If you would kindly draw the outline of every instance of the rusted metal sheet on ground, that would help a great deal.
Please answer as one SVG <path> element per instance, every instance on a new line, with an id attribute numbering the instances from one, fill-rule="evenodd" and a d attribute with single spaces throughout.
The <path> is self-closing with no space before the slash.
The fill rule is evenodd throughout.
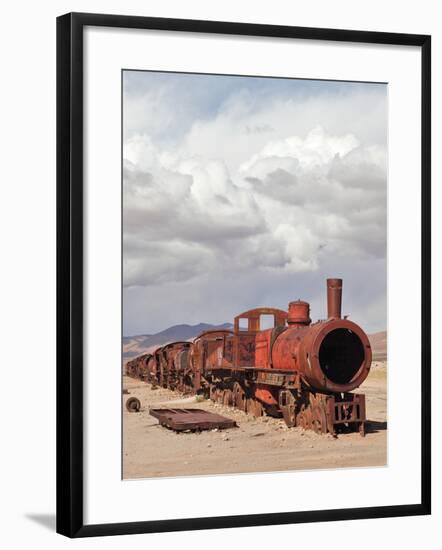
<path id="1" fill-rule="evenodd" d="M 221 429 L 236 427 L 236 422 L 223 416 L 200 409 L 182 409 L 162 408 L 160 409 L 150 409 L 150 414 L 159 420 L 161 425 L 176 431 L 193 430 L 207 430 L 216 428 Z"/>

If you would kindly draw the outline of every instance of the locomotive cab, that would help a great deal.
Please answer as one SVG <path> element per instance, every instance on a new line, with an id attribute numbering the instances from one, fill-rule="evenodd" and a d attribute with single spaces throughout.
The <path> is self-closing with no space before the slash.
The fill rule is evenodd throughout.
<path id="1" fill-rule="evenodd" d="M 235 365 L 242 367 L 264 365 L 268 356 L 272 339 L 272 335 L 276 332 L 278 333 L 286 327 L 287 316 L 287 312 L 274 308 L 261 307 L 246 311 L 235 317 L 234 322 L 234 336 L 233 361 Z M 271 316 L 274 318 L 273 328 L 265 330 L 261 330 L 261 318 Z"/>

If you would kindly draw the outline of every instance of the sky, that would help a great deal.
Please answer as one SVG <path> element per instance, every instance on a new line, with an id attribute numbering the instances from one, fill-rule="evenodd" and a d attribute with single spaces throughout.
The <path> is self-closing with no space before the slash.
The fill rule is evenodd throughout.
<path id="1" fill-rule="evenodd" d="M 286 309 L 288 302 L 299 298 L 310 302 L 312 320 L 326 318 L 326 277 L 343 277 L 343 312 L 370 333 L 386 329 L 387 88 L 385 84 L 137 71 L 123 71 L 123 335 L 152 334 L 176 324 L 219 323 L 232 322 L 235 315 L 259 305 Z"/>

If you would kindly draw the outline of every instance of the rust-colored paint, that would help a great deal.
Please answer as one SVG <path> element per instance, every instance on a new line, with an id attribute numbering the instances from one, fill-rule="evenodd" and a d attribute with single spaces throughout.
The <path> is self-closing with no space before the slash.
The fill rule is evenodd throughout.
<path id="1" fill-rule="evenodd" d="M 267 387 L 263 386 L 260 386 L 256 388 L 255 393 L 255 397 L 261 401 L 269 405 L 278 405 L 278 401 L 277 397 L 274 396 L 275 390 L 272 391 L 272 390 Z"/>
<path id="2" fill-rule="evenodd" d="M 270 355 L 272 334 L 273 330 L 271 329 L 261 331 L 255 335 L 255 366 L 259 368 L 270 368 L 269 359 L 270 361 Z"/>
<path id="3" fill-rule="evenodd" d="M 327 279 L 327 297 L 328 319 L 337 319 L 341 318 L 342 292 L 342 286 L 343 282 L 342 279 L 336 278 Z"/>
<path id="4" fill-rule="evenodd" d="M 246 319 L 248 324 L 247 332 L 258 332 L 260 329 L 260 317 L 263 315 L 274 315 L 274 326 L 284 326 L 287 318 L 287 312 L 274 308 L 261 307 L 246 311 L 235 317 L 234 322 L 234 333 L 237 334 L 241 332 L 240 327 L 240 319 Z"/>
<path id="5" fill-rule="evenodd" d="M 229 346 L 231 348 L 228 343 L 233 333 L 229 330 L 210 330 L 204 332 L 196 338 L 193 342 L 191 353 L 193 368 L 202 372 L 207 368 L 216 368 L 221 366 L 223 361 L 229 354 Z"/>
<path id="6" fill-rule="evenodd" d="M 310 307 L 309 303 L 299 300 L 289 303 L 288 310 L 287 323 L 290 325 L 296 324 L 307 325 L 311 324 L 310 313 Z"/>

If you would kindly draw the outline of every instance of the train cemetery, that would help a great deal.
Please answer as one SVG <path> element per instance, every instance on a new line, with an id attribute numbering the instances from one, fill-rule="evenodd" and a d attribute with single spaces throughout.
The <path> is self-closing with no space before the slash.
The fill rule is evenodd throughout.
<path id="1" fill-rule="evenodd" d="M 386 444 L 387 440 L 386 419 L 387 366 L 385 361 L 375 361 L 372 365 L 370 375 L 359 389 L 366 395 L 366 437 L 362 437 L 356 432 L 335 436 L 323 435 L 298 427 L 288 428 L 283 419 L 269 416 L 255 417 L 240 410 L 198 397 L 189 397 L 173 391 L 159 387 L 155 389 L 139 380 L 123 375 L 123 389 L 130 393 L 122 395 L 123 425 L 123 478 L 128 479 L 280 471 L 361 467 L 366 466 L 383 466 L 387 464 Z M 194 408 L 215 413 L 235 421 L 236 428 L 177 432 L 160 425 L 159 420 L 150 414 L 150 409 L 167 408 Z M 133 413 L 128 411 L 125 404 L 130 397 L 138 398 L 141 405 L 139 412 Z"/>

